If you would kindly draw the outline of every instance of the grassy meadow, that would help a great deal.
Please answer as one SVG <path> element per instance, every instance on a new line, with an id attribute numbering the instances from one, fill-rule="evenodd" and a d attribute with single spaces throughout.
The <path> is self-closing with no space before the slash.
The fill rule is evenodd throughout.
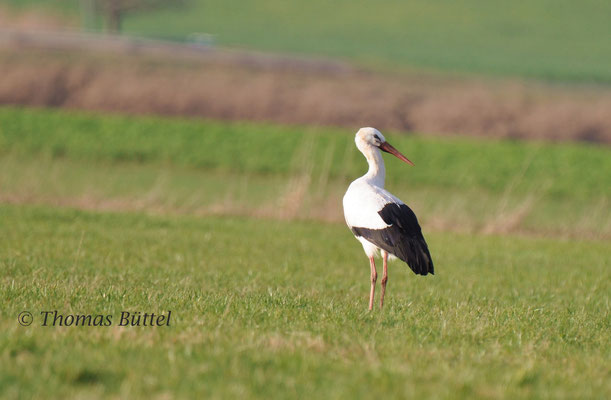
<path id="1" fill-rule="evenodd" d="M 0 110 L 0 179 L 6 199 L 26 199 L 30 202 L 80 202 L 128 208 L 132 210 L 207 214 L 258 215 L 342 222 L 341 199 L 349 182 L 366 172 L 367 164 L 353 144 L 354 132 L 329 128 L 294 127 L 241 122 L 221 122 L 150 117 L 103 116 L 94 114 L 23 109 L 6 107 Z M 608 211 L 611 188 L 606 184 L 611 173 L 611 160 L 608 148 L 585 144 L 548 144 L 540 142 L 500 141 L 399 135 L 384 131 L 391 142 L 415 162 L 416 167 L 410 167 L 391 157 L 387 158 L 387 187 L 414 207 L 423 223 L 433 228 L 463 232 L 525 232 L 579 237 L 610 238 L 611 228 Z"/>
<path id="2" fill-rule="evenodd" d="M 309 222 L 290 222 L 245 218 L 154 217 L 141 214 L 82 212 L 54 207 L 1 206 L 2 319 L 0 323 L 0 395 L 4 398 L 46 397 L 204 398 L 303 398 L 304 394 L 327 398 L 415 397 L 458 398 L 607 398 L 609 393 L 609 282 L 608 243 L 440 233 L 427 234 L 438 271 L 434 277 L 417 278 L 404 265 L 391 265 L 387 303 L 383 312 L 367 313 L 368 265 L 358 245 L 343 226 Z M 122 310 L 174 313 L 171 327 L 42 327 L 36 311 L 57 309 L 64 313 L 120 314 Z M 25 309 L 34 313 L 34 323 L 28 327 L 18 326 L 16 316 Z"/>
<path id="3" fill-rule="evenodd" d="M 388 0 L 375 2 L 344 0 L 331 2 L 322 0 L 303 2 L 275 0 L 255 1 L 190 0 L 182 7 L 127 14 L 123 24 L 125 33 L 184 41 L 193 33 L 201 32 L 212 34 L 219 45 L 268 51 L 337 57 L 386 68 L 410 68 L 531 77 L 562 81 L 611 82 L 611 29 L 607 18 L 611 13 L 611 3 L 597 0 L 586 0 L 581 2 L 541 0 L 526 2 L 491 2 L 483 0 L 453 1 L 412 1 Z M 79 19 L 78 3 L 44 0 L 5 0 L 6 4 L 16 7 L 44 7 Z"/>
<path id="4" fill-rule="evenodd" d="M 0 398 L 95 398 L 271 398 L 369 398 L 376 395 L 392 398 L 608 398 L 611 392 L 609 295 L 611 278 L 609 243 L 611 232 L 609 213 L 611 162 L 610 149 L 588 145 L 445 138 L 385 133 L 388 139 L 417 164 L 413 168 L 387 157 L 388 188 L 412 205 L 419 216 L 436 264 L 436 276 L 416 277 L 402 263 L 391 264 L 385 310 L 367 313 L 369 270 L 360 246 L 343 224 L 340 201 L 347 184 L 367 168 L 353 144 L 353 132 L 338 129 L 150 117 L 128 117 L 64 111 L 4 107 L 0 109 L 0 300 Z M 54 309 L 66 314 L 120 315 L 121 311 L 173 312 L 170 327 L 43 327 L 39 312 Z M 16 320 L 21 311 L 31 311 L 34 319 L 31 326 L 20 326 Z"/>

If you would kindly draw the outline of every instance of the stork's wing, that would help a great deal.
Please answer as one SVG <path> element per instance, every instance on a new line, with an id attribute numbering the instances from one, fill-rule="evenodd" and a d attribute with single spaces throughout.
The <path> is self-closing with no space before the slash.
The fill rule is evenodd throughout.
<path id="1" fill-rule="evenodd" d="M 364 227 L 351 226 L 352 232 L 357 236 L 363 237 L 380 248 L 394 255 L 408 264 L 414 273 L 422 275 L 434 274 L 434 265 L 426 242 L 422 234 L 421 229 L 416 216 L 412 210 L 406 205 L 402 203 L 389 202 L 377 213 L 388 226 L 381 229 L 372 229 Z"/>

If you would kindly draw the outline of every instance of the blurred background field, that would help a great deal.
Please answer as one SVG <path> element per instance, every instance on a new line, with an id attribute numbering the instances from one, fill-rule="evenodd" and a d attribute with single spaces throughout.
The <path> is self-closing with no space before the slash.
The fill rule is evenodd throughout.
<path id="1" fill-rule="evenodd" d="M 57 202 L 75 206 L 105 204 L 118 210 L 159 211 L 207 214 L 234 214 L 291 219 L 317 219 L 337 223 L 342 223 L 341 197 L 350 181 L 363 172 L 364 160 L 353 144 L 352 132 L 327 128 L 288 127 L 240 122 L 231 123 L 210 121 L 110 116 L 80 113 L 6 108 L 0 111 L 0 141 L 3 151 L 3 173 L 0 181 L 5 191 L 4 201 Z M 605 184 L 611 174 L 611 160 L 606 149 L 587 144 L 555 144 L 468 140 L 453 138 L 404 137 L 388 132 L 397 147 L 406 149 L 418 167 L 406 169 L 398 161 L 388 160 L 387 185 L 419 211 L 420 218 L 428 227 L 459 232 L 521 232 L 578 237 L 610 238 L 611 232 L 608 210 L 611 186 Z"/>
<path id="2" fill-rule="evenodd" d="M 258 1 L 186 0 L 176 2 L 179 6 L 167 6 L 125 15 L 121 25 L 123 32 L 133 35 L 183 41 L 194 37 L 193 33 L 208 33 L 218 45 L 264 50 L 346 58 L 374 66 L 420 68 L 502 75 L 513 75 L 562 80 L 611 82 L 611 29 L 608 22 L 611 6 L 607 1 L 591 0 L 579 2 L 540 0 L 516 4 L 471 0 L 458 2 L 448 1 L 413 1 L 387 0 L 375 2 L 342 0 L 331 2 L 320 0 L 306 2 L 273 0 L 262 3 Z M 74 25 L 78 25 L 82 17 L 76 1 L 35 0 L 31 1 L 7 1 L 10 6 L 31 9 L 42 7 L 67 19 Z M 86 20 L 90 29 L 101 28 L 104 22 L 97 18 Z M 143 0 L 125 3 L 160 4 L 164 2 Z"/>
<path id="3" fill-rule="evenodd" d="M 509 3 L 429 1 L 254 2 L 122 0 L 71 1 L 5 0 L 0 2 L 0 264 L 0 398 L 195 398 L 304 398 L 370 398 L 372 394 L 393 398 L 610 398 L 610 351 L 611 131 L 611 5 L 603 1 Z M 344 225 L 340 199 L 351 181 L 365 172 L 366 163 L 354 145 L 354 134 L 360 126 L 375 126 L 417 166 L 411 168 L 387 157 L 387 188 L 411 206 L 418 216 L 435 261 L 436 276 L 418 279 L 401 263 L 391 264 L 388 303 L 383 312 L 366 313 L 369 268 L 361 247 Z M 43 328 L 36 323 L 36 311 L 51 308 L 73 313 L 117 313 L 124 309 L 147 311 L 173 310 L 177 324 L 170 329 Z M 22 328 L 14 319 L 23 309 L 35 313 L 35 324 Z"/>
<path id="4" fill-rule="evenodd" d="M 0 54 L 5 78 L 0 83 L 1 103 L 70 107 L 121 112 L 200 116 L 213 118 L 259 120 L 290 123 L 343 126 L 352 129 L 365 125 L 401 131 L 502 137 L 611 142 L 611 95 L 609 89 L 611 65 L 611 31 L 607 19 L 611 12 L 608 1 L 554 2 L 540 0 L 522 4 L 494 4 L 477 0 L 457 3 L 448 1 L 382 2 L 349 1 L 331 2 L 232 2 L 187 0 L 168 2 L 154 0 L 0 1 Z"/>

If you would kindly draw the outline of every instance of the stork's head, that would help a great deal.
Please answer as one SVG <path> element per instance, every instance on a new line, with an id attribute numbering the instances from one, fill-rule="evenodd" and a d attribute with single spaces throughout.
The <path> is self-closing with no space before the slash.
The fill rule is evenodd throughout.
<path id="1" fill-rule="evenodd" d="M 355 140 L 358 149 L 365 154 L 372 148 L 378 148 L 383 151 L 392 154 L 401 160 L 413 166 L 414 164 L 402 154 L 386 141 L 385 137 L 377 129 L 369 127 L 360 128 L 356 135 Z"/>

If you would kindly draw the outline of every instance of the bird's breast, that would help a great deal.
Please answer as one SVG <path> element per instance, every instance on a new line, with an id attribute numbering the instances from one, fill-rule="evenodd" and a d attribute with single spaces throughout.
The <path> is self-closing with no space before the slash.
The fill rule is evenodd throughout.
<path id="1" fill-rule="evenodd" d="M 380 194 L 380 189 L 361 181 L 357 180 L 350 185 L 343 199 L 344 214 L 346 222 L 349 227 L 362 227 L 370 229 L 382 229 L 389 226 L 382 219 L 378 212 L 389 202 L 381 192 Z"/>

